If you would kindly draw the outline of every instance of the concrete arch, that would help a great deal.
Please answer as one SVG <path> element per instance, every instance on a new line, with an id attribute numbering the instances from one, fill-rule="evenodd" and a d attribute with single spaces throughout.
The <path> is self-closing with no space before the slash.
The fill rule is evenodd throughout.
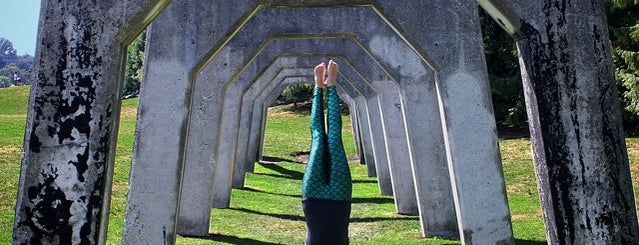
<path id="1" fill-rule="evenodd" d="M 238 75 L 234 75 L 228 72 L 235 70 L 239 71 L 245 69 L 245 68 L 234 68 L 222 70 L 210 71 L 201 67 L 199 68 L 201 73 L 195 78 L 195 98 L 204 98 L 205 104 L 201 106 L 194 103 L 194 107 L 199 109 L 192 114 L 192 119 L 194 115 L 199 120 L 191 120 L 191 129 L 200 132 L 205 132 L 208 130 L 198 130 L 201 125 L 197 125 L 209 120 L 202 120 L 202 118 L 211 117 L 207 115 L 216 115 L 215 109 L 206 109 L 207 103 L 219 105 L 222 101 L 218 96 L 214 96 L 202 94 L 202 95 L 196 94 L 205 91 L 197 88 L 198 84 L 198 81 L 209 81 L 213 79 L 217 79 L 217 81 L 224 81 Z M 401 126 L 399 127 L 384 127 L 385 132 L 396 132 L 389 135 L 400 141 L 394 141 L 398 144 L 386 144 L 386 147 L 394 147 L 400 144 L 407 144 L 406 140 L 401 140 L 400 136 L 406 134 L 396 130 L 404 128 L 406 126 Z M 398 190 L 409 196 L 414 195 L 413 184 L 396 185 L 392 185 Z M 417 209 L 417 205 L 410 205 L 407 207 L 402 207 L 402 201 L 397 201 L 399 213 L 414 213 Z M 233 61 L 223 58 L 218 61 L 208 60 L 208 64 L 215 64 L 223 62 L 224 66 L 233 66 L 237 67 L 237 63 L 232 65 L 232 62 L 238 62 L 242 59 L 232 60 Z M 192 149 L 192 147 L 206 146 L 215 140 L 210 141 L 203 139 L 194 142 L 190 140 L 189 143 L 188 149 Z M 222 83 L 218 82 L 204 86 L 208 89 L 215 91 L 222 88 Z M 387 151 L 395 154 L 395 158 L 399 157 L 400 158 L 408 156 L 408 152 L 396 151 Z M 401 108 L 401 102 L 399 103 L 394 103 L 394 105 L 399 107 L 388 107 L 381 109 L 392 112 L 397 108 Z M 399 174 L 399 176 L 412 176 L 410 168 L 403 167 L 404 171 L 409 170 L 403 174 Z M 227 151 L 220 151 L 218 147 L 214 147 L 214 149 L 218 150 L 215 154 L 216 158 L 216 163 L 220 153 L 224 153 Z M 224 51 L 217 52 L 216 50 L 216 57 L 230 57 L 222 53 Z M 404 177 L 402 178 L 396 178 L 392 181 L 400 181 L 398 180 L 406 181 L 413 179 Z M 378 77 L 378 79 L 387 76 L 383 73 L 371 74 Z M 403 119 L 400 113 L 392 117 L 396 120 L 400 120 Z M 201 152 L 205 154 L 210 150 L 197 150 L 196 148 L 195 152 Z M 242 50 L 243 53 L 250 53 L 250 51 Z M 219 137 L 219 135 L 215 136 L 206 136 L 214 138 Z M 380 113 L 379 116 L 385 116 L 385 113 Z M 370 73 L 375 73 L 379 70 L 374 70 Z M 416 60 L 420 60 L 418 57 L 412 56 L 410 57 L 415 57 Z M 196 114 L 199 112 L 203 112 L 206 114 Z M 189 161 L 189 154 L 187 154 L 187 161 Z M 189 139 L 193 139 L 195 137 L 189 136 Z M 412 161 L 409 160 L 404 162 L 407 163 Z M 400 73 L 407 70 L 400 70 Z M 209 98 L 216 100 L 212 101 L 207 98 Z M 296 46 L 289 48 L 298 48 Z M 402 150 L 407 148 L 398 148 Z M 390 45 L 398 45 L 394 43 Z M 397 95 L 396 99 L 400 97 Z M 254 59 L 254 57 L 249 59 Z M 398 191 L 393 192 L 397 193 Z"/>
<path id="2" fill-rule="evenodd" d="M 38 78 L 32 84 L 28 116 L 26 124 L 24 151 L 16 203 L 13 244 L 42 243 L 48 241 L 55 241 L 62 244 L 84 244 L 105 243 L 110 203 L 111 187 L 115 157 L 119 113 L 121 102 L 121 81 L 126 53 L 125 46 L 169 4 L 169 0 L 138 0 L 128 1 L 108 0 L 97 2 L 42 1 L 36 64 L 33 78 Z"/>
<path id="3" fill-rule="evenodd" d="M 179 220 L 179 234 L 188 235 L 202 235 L 207 233 L 209 224 L 207 219 L 205 220 L 200 217 L 209 217 L 211 212 L 210 208 L 218 206 L 225 207 L 230 199 L 230 183 L 232 176 L 230 169 L 225 170 L 226 174 L 218 175 L 224 178 L 221 183 L 229 183 L 226 187 L 219 185 L 212 188 L 208 185 L 202 185 L 202 183 L 211 182 L 212 179 L 211 172 L 206 172 L 209 167 L 206 165 L 188 165 L 197 161 L 188 162 L 186 167 L 190 169 L 198 175 L 193 175 L 183 181 L 183 195 L 192 197 L 190 198 L 181 200 L 181 206 L 185 208 L 180 210 Z M 299 71 L 283 69 L 273 69 L 279 72 L 271 75 L 276 77 L 264 78 L 266 80 L 281 79 L 284 77 L 294 75 L 307 75 L 308 71 L 305 73 L 299 73 Z M 217 172 L 213 172 L 218 174 L 223 170 L 219 170 L 220 166 L 217 166 Z M 217 199 L 218 204 L 212 201 Z"/>
<path id="4" fill-rule="evenodd" d="M 238 72 L 238 65 L 244 63 L 249 56 L 248 54 L 254 53 L 250 45 L 251 41 L 243 38 L 240 46 L 237 46 L 230 50 L 224 48 L 229 45 L 224 45 L 224 46 L 209 52 L 212 55 L 208 58 L 202 59 L 195 67 L 191 73 L 198 76 L 194 78 L 195 86 L 196 88 L 201 81 L 216 80 L 219 82 L 211 84 L 205 89 L 208 91 L 217 91 L 221 89 L 221 83 L 231 77 Z M 405 83 L 411 83 L 420 82 L 425 77 L 433 77 L 434 75 L 428 75 L 429 72 L 426 64 L 424 61 L 423 56 L 417 55 L 413 49 L 402 40 L 400 41 L 393 41 L 393 39 L 385 39 L 376 39 L 371 43 L 377 48 L 370 50 L 375 55 L 379 55 L 383 57 L 385 52 L 389 49 L 401 50 L 402 60 L 389 61 L 390 65 L 393 69 L 395 74 L 402 78 L 400 84 Z M 194 109 L 191 114 L 191 118 L 198 118 L 198 120 L 191 120 L 191 129 L 199 123 L 206 121 L 210 121 L 211 117 L 217 114 L 208 112 L 199 114 L 198 113 L 206 111 L 207 105 L 218 105 L 221 103 L 221 99 L 217 96 L 204 93 L 204 90 L 199 89 L 195 89 L 193 93 L 192 97 L 205 102 L 202 106 L 193 106 Z M 456 205 L 459 211 L 459 207 L 468 207 L 473 204 L 476 197 L 462 188 L 457 190 L 460 195 L 466 195 L 466 198 L 462 199 L 456 199 L 460 204 Z M 221 70 L 209 71 L 201 68 L 207 64 L 212 63 L 219 63 L 213 61 L 212 58 L 218 58 L 225 65 L 233 68 Z M 198 146 L 199 145 L 207 144 L 210 142 L 204 141 L 197 142 L 189 140 L 187 149 L 191 149 L 192 145 Z M 471 223 L 477 220 L 488 220 L 484 217 L 476 219 L 464 216 L 460 216 L 460 221 L 470 221 Z M 413 65 L 408 67 L 394 66 L 392 62 L 406 62 Z M 486 188 L 492 191 L 494 186 L 499 192 L 499 184 L 495 185 L 487 185 Z M 447 97 L 443 97 L 445 103 L 442 108 L 449 108 Z M 498 215 L 503 215 L 502 208 L 499 212 L 488 214 L 488 216 Z M 382 23 L 378 23 L 369 26 L 375 26 L 378 24 L 384 28 L 387 27 L 387 22 Z M 376 15 L 370 11 L 366 13 L 358 12 L 362 18 L 365 15 L 369 14 Z M 394 33 L 396 34 L 392 28 L 386 28 L 386 33 Z M 375 69 L 376 74 L 373 76 L 382 77 L 387 76 L 384 74 L 380 74 Z M 474 77 L 463 79 L 464 82 L 473 81 Z M 493 151 L 487 151 L 484 155 L 489 156 L 495 152 Z M 494 227 L 510 227 L 509 225 L 505 226 L 503 224 L 499 224 Z M 316 11 L 317 9 L 313 8 L 308 9 L 304 8 L 305 11 Z M 384 31 L 376 30 L 375 34 L 384 34 Z M 498 199 L 490 199 L 502 204 L 501 199 L 497 198 Z M 463 222 L 460 222 L 460 227 L 465 227 L 467 223 Z M 454 160 L 452 167 L 456 165 L 457 158 L 450 158 Z M 498 220 L 503 221 L 507 219 L 494 218 L 490 220 Z M 451 128 L 447 128 L 450 132 L 456 132 L 456 128 L 452 131 Z M 490 204 L 495 207 L 504 207 L 496 204 Z M 289 30 L 295 30 L 295 27 L 288 26 L 285 28 L 293 28 Z M 459 178 L 463 179 L 464 174 L 461 172 Z M 352 12 L 345 13 L 341 12 L 346 15 L 352 14 Z M 229 51 L 239 51 L 236 53 L 229 53 Z M 394 108 L 386 108 L 391 112 Z M 411 59 L 416 60 L 416 62 L 410 62 Z M 434 77 L 433 79 L 426 79 L 426 80 L 434 81 Z M 449 153 L 451 157 L 456 155 Z M 482 103 L 478 103 L 478 105 L 483 105 L 483 100 Z M 395 116 L 395 118 L 399 118 L 402 116 Z M 415 161 L 410 160 L 413 165 Z M 350 10 L 355 10 L 352 8 L 347 8 Z M 190 140 L 194 138 L 189 136 Z M 451 149 L 457 149 L 455 146 Z M 324 11 L 326 9 L 318 9 Z M 478 99 L 482 99 L 481 95 Z M 398 105 L 402 107 L 400 102 Z M 409 123 L 408 127 L 412 127 Z M 321 19 L 322 16 L 317 16 Z M 225 41 L 225 44 L 230 43 Z M 420 65 L 423 69 L 420 70 Z M 240 33 L 239 31 L 234 34 Z M 245 33 L 241 35 L 247 35 Z M 217 136 L 213 136 L 215 139 Z M 453 141 L 455 144 L 457 141 Z M 228 58 L 233 57 L 233 59 Z M 481 144 L 476 145 L 481 146 Z"/>
<path id="5" fill-rule="evenodd" d="M 156 142 L 172 142 L 174 149 L 149 150 L 151 145 L 136 145 L 130 182 L 151 187 L 136 186 L 130 189 L 123 243 L 131 244 L 152 243 L 174 243 L 174 221 L 186 146 L 182 143 L 190 112 L 201 108 L 190 108 L 190 98 L 220 102 L 217 97 L 199 94 L 193 97 L 191 84 L 198 73 L 234 33 L 233 28 L 257 20 L 251 18 L 266 10 L 274 16 L 283 13 L 327 12 L 337 6 L 335 20 L 356 20 L 331 24 L 345 30 L 349 26 L 367 27 L 357 22 L 368 22 L 370 15 L 352 6 L 374 11 L 395 32 L 405 34 L 400 37 L 417 54 L 429 53 L 429 57 L 419 56 L 437 70 L 436 74 L 415 73 L 382 59 L 399 77 L 405 120 L 409 133 L 412 166 L 422 166 L 417 155 L 433 147 L 422 145 L 423 138 L 413 134 L 420 129 L 435 132 L 436 128 L 417 126 L 431 112 L 419 114 L 419 105 L 426 104 L 417 95 L 437 93 L 446 150 L 461 238 L 466 243 L 513 243 L 503 188 L 498 158 L 487 83 L 478 24 L 477 3 L 496 9 L 493 13 L 511 33 L 518 35 L 518 43 L 526 73 L 527 102 L 533 123 L 533 135 L 541 192 L 549 193 L 544 210 L 551 219 L 547 221 L 549 239 L 556 243 L 573 243 L 581 240 L 624 243 L 637 241 L 637 223 L 635 207 L 617 100 L 610 63 L 610 45 L 606 38 L 606 25 L 601 1 L 573 1 L 568 4 L 547 5 L 543 2 L 525 1 L 510 3 L 501 0 L 362 1 L 264 1 L 252 0 L 227 2 L 183 0 L 173 2 L 156 22 L 156 30 L 155 43 L 167 44 L 148 61 L 170 71 L 155 71 L 150 77 L 171 80 L 174 84 L 166 86 L 156 83 L 146 96 L 141 116 L 139 139 L 156 135 Z M 34 88 L 25 136 L 25 147 L 14 229 L 14 244 L 43 235 L 42 225 L 25 226 L 24 222 L 36 221 L 26 213 L 60 215 L 62 204 L 91 205 L 72 209 L 81 221 L 69 225 L 70 219 L 62 219 L 60 227 L 73 226 L 73 235 L 47 231 L 52 240 L 103 243 L 106 226 L 108 191 L 104 191 L 110 180 L 117 123 L 118 77 L 121 73 L 122 47 L 142 26 L 133 23 L 149 23 L 168 1 L 121 1 L 109 0 L 78 3 L 71 1 L 49 1 L 43 7 L 36 72 L 40 81 Z M 301 14 L 288 19 L 276 33 L 298 33 L 309 27 L 302 17 L 311 16 L 314 23 L 323 16 Z M 53 199 L 56 205 L 32 204 L 24 196 L 49 187 L 64 192 Z M 45 128 L 57 128 L 80 114 L 90 114 L 91 119 L 73 126 L 80 134 L 72 136 Z M 389 49 L 371 49 L 376 57 L 397 48 L 382 35 L 367 46 Z M 160 98 L 166 90 L 178 95 L 163 102 L 172 106 L 158 109 L 152 106 L 152 94 Z M 586 215 L 600 212 L 612 218 L 612 222 L 601 222 Z M 78 189 L 91 193 L 89 202 L 75 202 L 72 198 L 82 195 Z M 592 183 L 601 192 L 585 196 L 571 194 L 587 190 Z M 91 178 L 81 179 L 84 166 L 90 166 Z M 592 200 L 612 201 L 601 205 L 581 205 Z M 578 103 L 581 113 L 576 113 L 565 101 Z M 64 115 L 68 104 L 78 105 L 78 110 Z M 78 176 L 65 181 L 50 173 L 56 168 L 58 176 Z M 322 26 L 317 35 L 335 34 Z M 565 149 L 570 146 L 577 146 L 571 150 L 591 155 L 572 154 Z M 597 146 L 596 150 L 582 150 L 582 144 Z M 148 122 L 158 116 L 168 116 L 161 122 Z M 591 171 L 605 170 L 600 176 L 580 169 Z M 564 118 L 580 122 L 571 124 L 562 123 Z M 566 86 L 566 80 L 575 81 L 578 86 Z M 570 137 L 576 131 L 589 137 Z M 552 97 L 557 94 L 573 96 L 565 99 Z M 559 62 L 556 57 L 568 57 L 569 62 Z M 161 179 L 163 186 L 159 189 L 154 178 Z M 81 83 L 69 76 L 84 76 Z M 179 127 L 162 128 L 162 122 Z M 243 55 L 239 53 L 230 53 L 230 59 Z M 583 159 L 607 159 L 583 163 Z M 218 74 L 204 74 L 213 80 Z M 508 6 L 516 14 L 505 13 Z M 558 173 L 545 171 L 555 169 L 563 171 Z M 70 91 L 90 91 L 79 94 Z M 282 10 L 293 6 L 296 10 Z M 467 138 L 470 129 L 474 134 Z"/>
<path id="6" fill-rule="evenodd" d="M 265 88 L 272 83 L 268 82 L 262 86 L 258 85 L 259 81 L 263 80 L 262 75 L 256 79 L 257 83 L 251 86 L 251 90 L 244 93 L 241 109 L 242 110 L 238 136 L 238 142 L 236 162 L 234 173 L 233 187 L 238 188 L 243 186 L 243 181 L 245 172 L 252 171 L 252 164 L 259 159 L 256 157 L 247 156 L 247 152 L 249 152 L 250 145 L 257 148 L 258 142 L 261 137 L 254 134 L 259 134 L 263 131 L 259 129 L 252 129 L 250 125 L 254 118 L 257 120 L 262 117 L 252 115 L 253 104 L 259 103 L 256 99 L 256 94 L 251 92 L 259 91 L 259 93 L 263 93 Z M 354 141 L 358 142 L 361 141 L 363 137 L 356 136 Z M 360 131 L 359 126 L 353 125 L 353 131 Z M 278 65 L 273 64 L 268 67 L 269 70 Z M 278 58 L 274 63 L 278 62 L 284 58 Z M 249 142 L 249 138 L 254 139 L 255 142 Z M 276 81 L 278 79 L 276 78 L 268 81 Z M 364 150 L 362 149 L 358 149 L 358 153 Z M 312 76 L 309 81 L 313 81 Z M 356 120 L 352 115 L 352 120 Z M 353 108 L 351 109 L 354 111 L 357 109 Z M 366 140 L 368 145 L 369 141 L 370 140 Z M 289 68 L 281 68 L 285 70 Z M 364 161 L 363 157 L 360 161 Z M 257 152 L 261 152 L 259 149 Z"/>
<path id="7" fill-rule="evenodd" d="M 360 70 L 373 70 L 368 67 L 375 67 L 373 74 L 362 74 L 368 77 L 372 77 L 374 73 L 379 73 L 378 78 L 386 77 L 384 69 L 371 59 L 362 58 L 368 56 L 363 48 L 353 39 L 329 38 L 310 39 L 300 38 L 293 39 L 275 39 L 265 43 L 258 54 L 251 55 L 250 62 L 242 66 L 251 65 L 251 68 L 236 69 L 241 72 L 247 70 L 256 71 L 260 69 L 255 67 L 270 61 L 284 49 L 289 53 L 308 53 L 318 50 L 328 53 L 334 53 L 343 52 L 346 56 L 360 57 L 359 63 L 353 65 Z M 412 176 L 409 157 L 405 130 L 405 126 L 382 124 L 385 132 L 393 132 L 394 143 L 386 142 L 385 146 L 389 153 L 388 157 L 398 213 L 417 213 L 418 208 L 416 203 L 413 179 L 399 176 Z M 220 142 L 215 138 L 229 139 L 234 134 L 230 129 L 232 124 L 228 124 L 229 131 L 212 128 L 221 123 L 222 117 L 212 118 L 212 123 L 197 121 L 192 121 L 190 129 L 193 133 L 189 137 L 190 141 L 200 142 L 192 145 L 189 149 L 195 148 L 195 152 L 200 152 L 204 154 L 194 159 L 209 159 L 208 153 L 212 150 L 206 150 L 201 147 L 211 147 L 211 143 Z M 213 105 L 205 101 L 193 100 L 193 106 L 204 110 L 198 110 L 192 116 L 200 118 L 205 116 L 199 113 L 204 113 L 208 115 L 226 114 L 220 111 L 224 108 L 232 108 L 228 106 L 222 107 L 223 102 L 220 95 L 215 95 L 218 90 L 213 89 L 213 96 L 220 102 Z M 205 80 L 206 74 L 202 80 L 198 75 L 194 90 L 203 92 L 217 86 L 222 89 L 223 85 L 212 80 Z M 216 162 L 226 163 L 230 159 L 228 149 L 222 150 L 219 146 L 212 146 Z M 210 69 L 203 69 L 201 74 L 213 73 L 216 68 L 214 64 L 222 65 L 223 60 L 209 62 Z M 241 79 L 245 72 L 227 77 L 235 80 L 249 82 L 249 78 Z M 221 186 L 226 186 L 230 181 L 223 180 L 228 177 L 221 176 L 216 182 Z M 387 122 L 403 120 L 398 110 L 398 115 L 388 119 Z M 219 202 L 216 207 L 228 207 L 228 201 Z M 223 200 L 231 189 L 224 187 L 227 193 L 222 195 L 218 200 Z M 387 89 L 382 92 L 390 93 L 386 96 L 392 96 L 392 90 Z M 383 110 L 393 111 L 395 109 L 379 107 Z M 227 78 L 221 77 L 216 81 L 223 81 Z M 217 135 L 216 132 L 225 133 L 227 135 Z M 392 115 L 380 113 L 383 117 Z M 238 96 L 230 96 L 226 98 L 238 98 Z M 394 104 L 399 106 L 401 102 L 397 101 Z M 200 132 L 212 132 L 204 135 Z M 390 81 L 389 77 L 384 81 Z M 226 169 L 227 165 L 221 165 Z M 381 82 L 374 86 L 385 83 Z M 366 81 L 374 79 L 370 78 Z"/>
<path id="8" fill-rule="evenodd" d="M 382 193 L 392 194 L 390 175 L 388 171 L 388 164 L 386 158 L 376 158 L 381 160 L 375 160 L 372 152 L 379 152 L 376 154 L 385 156 L 385 148 L 380 147 L 375 149 L 373 145 L 374 143 L 371 134 L 373 134 L 367 120 L 365 125 L 368 129 L 364 133 L 365 140 L 363 140 L 368 164 L 373 167 L 379 167 L 381 173 L 380 188 Z M 296 58 L 285 56 L 277 59 L 269 68 L 281 66 L 289 66 L 293 65 L 304 66 L 313 66 L 319 60 L 325 60 L 331 58 L 337 58 L 340 56 L 333 55 L 329 56 L 304 56 Z M 256 116 L 251 116 L 251 125 L 239 127 L 242 129 L 250 128 L 252 132 L 262 132 L 262 127 L 258 127 L 261 116 L 254 113 L 260 113 L 263 109 L 253 109 L 257 104 L 250 106 L 248 101 L 254 101 L 254 97 L 249 96 L 244 99 L 243 106 L 243 110 L 247 109 L 248 113 L 252 113 Z M 245 158 L 250 159 L 244 163 L 249 165 L 247 169 L 252 169 L 252 165 L 255 160 L 259 160 L 255 157 L 261 154 L 259 147 L 261 140 L 255 138 L 261 135 L 249 135 L 247 144 L 238 144 L 241 145 L 247 145 L 248 149 L 248 153 Z M 356 77 L 363 80 L 354 70 L 348 61 L 340 58 L 340 62 L 344 65 L 349 67 L 344 67 L 341 72 L 348 77 Z M 367 102 L 363 100 L 360 104 L 360 110 L 364 112 L 366 111 Z M 268 84 L 264 86 L 258 87 L 249 92 L 254 92 L 261 93 Z M 366 90 L 376 94 L 366 95 L 374 98 L 377 93 L 373 90 Z M 350 90 L 356 90 L 359 94 L 363 94 L 355 86 Z M 385 142 L 381 141 L 376 144 L 383 147 Z M 381 128 L 374 133 L 382 134 Z M 346 83 L 342 86 L 350 86 L 350 83 Z M 240 135 L 240 139 L 245 138 Z M 257 79 L 258 82 L 263 79 Z M 251 95 L 256 93 L 247 93 Z M 362 84 L 366 84 L 364 81 Z"/>

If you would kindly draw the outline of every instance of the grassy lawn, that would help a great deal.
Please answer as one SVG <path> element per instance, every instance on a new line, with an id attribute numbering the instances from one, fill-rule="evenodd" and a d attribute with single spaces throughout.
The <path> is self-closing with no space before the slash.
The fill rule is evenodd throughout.
<path id="1" fill-rule="evenodd" d="M 266 133 L 264 155 L 285 160 L 277 164 L 256 164 L 255 172 L 247 175 L 246 188 L 233 190 L 230 209 L 212 209 L 210 236 L 197 238 L 178 237 L 177 244 L 303 244 L 306 230 L 300 202 L 301 177 L 305 168 L 295 157 L 295 153 L 308 151 L 310 143 L 308 124 L 308 114 L 292 112 L 285 107 L 270 109 Z M 420 237 L 419 217 L 396 214 L 392 198 L 379 195 L 376 179 L 367 177 L 365 166 L 353 163 L 351 167 L 354 181 L 354 199 L 350 227 L 351 244 L 459 244 L 459 240 L 452 240 Z M 518 244 L 545 244 L 545 234 L 530 151 L 530 141 L 526 139 L 507 139 L 500 142 L 514 232 Z M 14 209 L 18 181 L 28 94 L 28 87 L 13 87 L 0 90 L 0 244 L 11 244 Z M 107 244 L 119 244 L 122 231 L 136 113 L 137 99 L 123 100 L 123 105 L 114 174 L 108 240 Z M 344 144 L 348 155 L 353 157 L 355 153 L 349 117 L 344 116 Z M 639 138 L 627 139 L 634 176 L 639 171 L 635 160 L 639 155 Z M 639 186 L 637 180 L 633 179 L 634 185 Z"/>

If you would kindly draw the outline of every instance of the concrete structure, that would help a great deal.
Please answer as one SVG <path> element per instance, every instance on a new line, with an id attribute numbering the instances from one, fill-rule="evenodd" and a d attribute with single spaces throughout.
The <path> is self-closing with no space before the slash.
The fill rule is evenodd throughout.
<path id="1" fill-rule="evenodd" d="M 263 138 L 260 138 L 264 131 L 263 124 L 266 116 L 265 111 L 266 109 L 262 102 L 264 98 L 259 96 L 278 84 L 267 83 L 263 86 L 254 85 L 249 96 L 244 99 L 246 107 L 243 110 L 243 115 L 249 115 L 245 121 L 251 121 L 250 127 L 241 126 L 240 128 L 248 128 L 251 133 L 247 144 L 237 144 L 241 146 L 245 145 L 248 149 L 247 161 L 244 163 L 250 166 L 246 169 L 251 169 L 251 165 L 259 158 L 255 156 L 261 155 L 261 147 L 263 144 Z M 340 86 L 351 86 L 361 95 L 363 92 L 361 90 L 369 92 L 369 97 L 377 97 L 376 92 L 372 90 L 364 78 L 361 78 L 347 60 L 342 59 L 337 56 L 310 56 L 312 57 L 289 58 L 283 57 L 278 59 L 269 67 L 289 66 L 296 64 L 302 67 L 316 65 L 318 60 L 325 60 L 329 58 L 338 59 L 342 62 L 342 68 L 341 73 L 351 81 L 361 81 L 359 86 L 354 86 L 347 82 Z M 388 170 L 388 163 L 387 159 L 375 160 L 372 154 L 366 154 L 365 157 L 367 164 L 374 165 L 380 165 L 380 176 L 386 176 L 379 181 L 381 192 L 385 189 L 391 190 L 390 174 Z M 362 141 L 366 152 L 373 152 L 373 145 L 375 140 L 379 140 L 376 145 L 384 145 L 383 138 L 373 139 L 372 134 L 383 134 L 380 126 L 378 131 L 372 131 L 367 119 L 366 123 L 361 124 L 364 130 L 362 133 L 364 137 Z M 356 96 L 359 111 L 366 111 L 368 105 L 363 96 Z M 381 124 L 380 117 L 376 117 L 377 124 Z M 384 148 L 380 148 L 375 150 L 381 152 L 387 150 Z M 373 107 L 377 110 L 378 105 L 374 103 Z M 252 105 L 247 101 L 256 101 Z M 244 138 L 240 131 L 240 139 Z M 257 79 L 259 84 L 263 79 Z M 392 196 L 392 191 L 387 193 Z M 240 165 L 244 162 L 239 161 Z"/>
<path id="2" fill-rule="evenodd" d="M 555 244 L 638 244 L 639 238 L 635 201 L 632 186 L 616 86 L 611 62 L 611 53 L 603 1 L 582 1 L 558 4 L 546 4 L 536 1 L 478 1 L 516 38 L 521 68 L 533 146 L 533 153 L 547 231 L 548 242 Z"/>
<path id="3" fill-rule="evenodd" d="M 169 2 L 160 0 L 134 0 L 130 1 L 107 0 L 98 2 L 80 1 L 42 1 L 38 43 L 34 76 L 31 90 L 25 135 L 24 150 L 16 207 L 13 237 L 15 244 L 94 244 L 105 241 L 110 200 L 111 185 L 120 106 L 120 84 L 126 51 L 123 47 L 137 36 Z M 166 189 L 172 195 L 177 197 L 177 189 Z"/>
<path id="4" fill-rule="evenodd" d="M 450 234 L 453 216 L 450 203 L 453 199 L 460 238 L 464 244 L 513 244 L 512 235 L 480 35 L 477 1 L 516 38 L 521 60 L 537 171 L 550 243 L 573 243 L 622 244 L 639 242 L 639 230 L 636 213 L 611 64 L 602 1 L 557 1 L 553 4 L 533 1 L 506 2 L 501 0 L 359 1 L 278 1 L 244 0 L 229 2 L 194 0 L 112 0 L 84 2 L 68 1 L 43 1 L 36 72 L 39 80 L 32 87 L 14 229 L 14 243 L 102 244 L 105 238 L 120 92 L 124 47 L 167 6 L 149 31 L 146 81 L 140 103 L 123 244 L 174 244 L 179 203 L 187 199 L 207 210 L 213 201 L 206 188 L 225 198 L 230 190 L 237 141 L 219 144 L 224 137 L 238 137 L 233 127 L 244 119 L 224 109 L 239 102 L 223 95 L 242 95 L 245 82 L 253 80 L 274 58 L 283 53 L 316 54 L 329 52 L 346 58 L 371 87 L 359 86 L 358 120 L 370 124 L 370 147 L 364 147 L 364 159 L 371 148 L 380 179 L 379 159 L 388 159 L 398 212 L 412 212 L 419 206 L 424 235 Z M 395 141 L 406 156 L 392 152 Z M 200 178 L 204 181 L 197 187 L 187 180 Z M 206 195 L 203 201 L 182 191 Z M 440 127 L 423 125 L 432 122 L 440 117 Z M 404 192 L 403 187 L 416 189 L 412 194 Z M 377 130 L 383 130 L 383 140 L 378 138 Z M 411 180 L 400 184 L 398 177 Z"/>

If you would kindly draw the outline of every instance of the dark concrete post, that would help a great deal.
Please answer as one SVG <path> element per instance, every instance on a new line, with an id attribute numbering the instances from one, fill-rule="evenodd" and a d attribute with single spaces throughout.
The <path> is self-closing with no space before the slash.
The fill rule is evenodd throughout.
<path id="1" fill-rule="evenodd" d="M 497 15 L 493 15 L 517 37 L 517 41 L 533 145 L 533 151 L 549 244 L 639 244 L 639 231 L 626 147 L 623 132 L 617 91 L 611 63 L 611 52 L 603 1 L 554 1 L 519 1 L 509 6 L 498 1 L 487 1 Z"/>
<path id="2" fill-rule="evenodd" d="M 53 1 L 43 0 L 42 5 L 35 72 L 38 77 L 32 86 L 25 138 L 24 149 L 13 235 L 15 244 L 100 244 L 105 243 L 109 203 L 120 102 L 120 84 L 126 44 L 131 40 L 146 26 L 168 1 L 154 0 Z"/>

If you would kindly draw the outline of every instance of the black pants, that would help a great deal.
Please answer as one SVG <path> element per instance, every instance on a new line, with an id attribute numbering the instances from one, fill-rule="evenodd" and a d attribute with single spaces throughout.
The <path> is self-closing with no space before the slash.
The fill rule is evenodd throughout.
<path id="1" fill-rule="evenodd" d="M 351 209 L 351 203 L 344 201 L 338 201 L 318 199 L 307 199 L 302 201 L 303 209 L 305 216 L 308 229 L 307 232 L 306 245 L 332 245 L 349 244 L 348 231 L 349 218 Z"/>

